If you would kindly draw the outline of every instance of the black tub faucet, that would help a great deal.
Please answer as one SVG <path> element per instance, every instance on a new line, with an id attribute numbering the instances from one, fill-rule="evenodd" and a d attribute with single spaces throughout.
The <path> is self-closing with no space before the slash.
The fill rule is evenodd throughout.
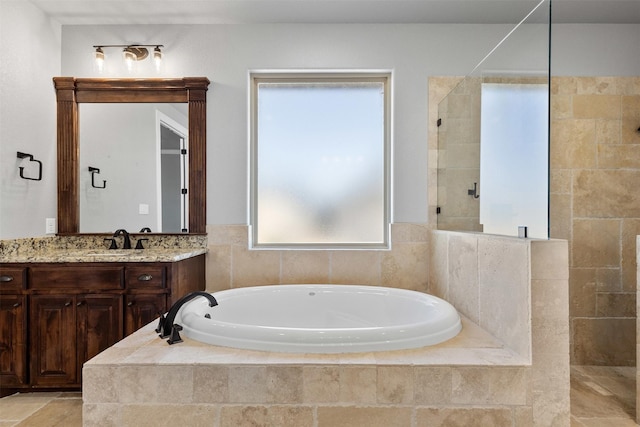
<path id="1" fill-rule="evenodd" d="M 131 242 L 129 233 L 124 229 L 119 229 L 114 232 L 113 238 L 117 237 L 121 235 L 125 236 L 124 237 L 123 249 L 131 249 Z"/>
<path id="2" fill-rule="evenodd" d="M 195 291 L 184 296 L 174 303 L 167 313 L 166 318 L 162 314 L 160 317 L 158 326 L 155 331 L 159 334 L 160 338 L 164 338 L 171 337 L 166 341 L 170 344 L 182 342 L 179 332 L 183 328 L 178 324 L 173 323 L 178 312 L 185 303 L 199 296 L 203 296 L 209 300 L 209 306 L 212 307 L 218 305 L 217 301 L 213 295 L 209 293 L 201 291 Z"/>

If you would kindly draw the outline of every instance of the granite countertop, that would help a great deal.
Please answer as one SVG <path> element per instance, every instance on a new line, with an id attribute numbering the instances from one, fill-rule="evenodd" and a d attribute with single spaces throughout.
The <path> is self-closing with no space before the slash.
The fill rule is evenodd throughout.
<path id="1" fill-rule="evenodd" d="M 13 253 L 2 256 L 1 262 L 8 263 L 54 263 L 111 262 L 115 263 L 130 262 L 174 262 L 197 256 L 206 253 L 206 248 L 168 248 L 132 249 L 119 249 L 111 250 L 106 249 L 55 249 L 39 251 L 17 251 Z"/>

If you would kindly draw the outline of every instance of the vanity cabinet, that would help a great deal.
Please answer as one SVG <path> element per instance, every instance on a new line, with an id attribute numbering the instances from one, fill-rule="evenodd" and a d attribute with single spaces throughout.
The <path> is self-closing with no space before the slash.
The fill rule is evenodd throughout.
<path id="1" fill-rule="evenodd" d="M 8 387 L 21 387 L 27 385 L 27 336 L 26 332 L 27 318 L 27 297 L 22 293 L 25 285 L 26 269 L 20 268 L 4 267 L 0 265 L 0 385 Z"/>
<path id="2" fill-rule="evenodd" d="M 76 389 L 81 387 L 83 363 L 166 312 L 172 303 L 187 293 L 204 289 L 204 254 L 176 262 L 120 262 L 0 264 L 0 307 L 0 387 L 4 396 L 8 391 L 30 389 Z"/>

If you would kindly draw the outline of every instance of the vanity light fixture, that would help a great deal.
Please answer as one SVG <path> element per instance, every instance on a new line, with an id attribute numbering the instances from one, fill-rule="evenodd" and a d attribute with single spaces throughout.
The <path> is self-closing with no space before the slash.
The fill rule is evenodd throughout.
<path id="1" fill-rule="evenodd" d="M 144 44 L 131 44 L 129 45 L 94 45 L 93 47 L 95 50 L 94 55 L 97 68 L 99 72 L 103 72 L 105 57 L 103 48 L 122 48 L 122 52 L 123 60 L 129 72 L 133 71 L 136 62 L 146 59 L 149 55 L 149 48 L 153 48 L 153 59 L 157 70 L 159 71 L 164 53 L 160 49 L 165 47 L 161 44 L 142 45 Z"/>

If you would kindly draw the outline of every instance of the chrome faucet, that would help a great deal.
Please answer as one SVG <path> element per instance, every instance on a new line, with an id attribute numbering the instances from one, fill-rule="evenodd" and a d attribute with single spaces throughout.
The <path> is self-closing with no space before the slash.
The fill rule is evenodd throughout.
<path id="1" fill-rule="evenodd" d="M 158 326 L 155 330 L 159 334 L 160 338 L 164 338 L 171 337 L 166 341 L 170 344 L 182 342 L 179 331 L 183 329 L 181 325 L 173 323 L 178 312 L 185 303 L 198 296 L 203 296 L 209 300 L 209 306 L 212 307 L 218 305 L 217 301 L 213 295 L 209 293 L 201 291 L 195 291 L 184 296 L 174 303 L 168 312 L 166 316 L 162 315 L 160 316 Z"/>
<path id="2" fill-rule="evenodd" d="M 131 249 L 131 242 L 129 233 L 124 229 L 119 229 L 115 231 L 113 236 L 114 238 L 119 236 L 122 235 L 124 236 L 123 249 Z"/>

